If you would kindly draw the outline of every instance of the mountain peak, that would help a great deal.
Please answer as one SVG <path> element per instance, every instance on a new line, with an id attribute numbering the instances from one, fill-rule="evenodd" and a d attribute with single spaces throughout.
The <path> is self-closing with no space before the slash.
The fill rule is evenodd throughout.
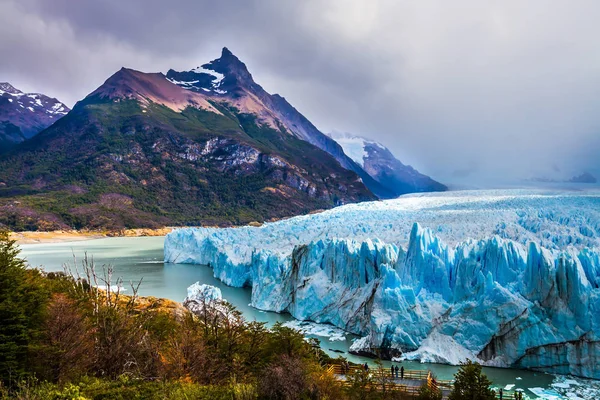
<path id="1" fill-rule="evenodd" d="M 166 75 L 167 80 L 185 89 L 195 91 L 204 94 L 208 93 L 211 95 L 225 95 L 232 91 L 235 92 L 242 88 L 260 88 L 254 81 L 245 64 L 226 47 L 223 47 L 220 57 L 200 66 L 187 71 L 180 72 L 170 69 Z"/>
<path id="2" fill-rule="evenodd" d="M 235 81 L 242 84 L 247 83 L 253 83 L 253 79 L 245 64 L 226 47 L 223 47 L 221 57 L 201 66 L 204 68 L 223 74 L 226 76 L 230 76 L 235 79 Z"/>
<path id="3" fill-rule="evenodd" d="M 91 93 L 88 97 L 96 95 L 100 95 L 100 97 L 107 97 L 112 99 L 119 98 L 135 97 L 139 95 L 144 95 L 149 91 L 153 90 L 158 83 L 160 83 L 159 74 L 145 73 L 128 68 L 123 67 L 109 77 L 97 90 Z"/>
<path id="4" fill-rule="evenodd" d="M 223 47 L 221 55 L 221 58 L 230 57 L 235 57 L 231 51 L 226 47 Z"/>
<path id="5" fill-rule="evenodd" d="M 23 92 L 17 89 L 9 83 L 7 82 L 0 82 L 0 95 L 4 93 L 12 94 L 14 95 L 18 94 L 22 94 Z"/>

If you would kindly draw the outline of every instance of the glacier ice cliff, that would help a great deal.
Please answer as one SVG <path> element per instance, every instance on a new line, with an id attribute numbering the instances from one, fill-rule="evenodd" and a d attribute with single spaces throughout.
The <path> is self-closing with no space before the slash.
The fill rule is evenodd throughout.
<path id="1" fill-rule="evenodd" d="M 390 357 L 456 364 L 466 358 L 476 359 L 486 365 L 529 368 L 542 371 L 600 379 L 600 192 L 575 192 L 516 190 L 474 191 L 404 196 L 394 200 L 348 205 L 319 214 L 297 217 L 257 227 L 226 228 L 191 228 L 175 230 L 165 238 L 165 260 L 169 262 L 205 264 L 214 268 L 214 276 L 230 286 L 252 286 L 252 305 L 260 309 L 289 313 L 297 319 L 331 324 L 363 337 L 352 345 L 351 350 Z"/>

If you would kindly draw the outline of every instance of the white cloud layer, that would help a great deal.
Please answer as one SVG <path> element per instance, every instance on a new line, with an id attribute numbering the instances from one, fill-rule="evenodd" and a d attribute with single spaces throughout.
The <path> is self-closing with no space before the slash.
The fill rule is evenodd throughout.
<path id="1" fill-rule="evenodd" d="M 465 181 L 490 185 L 533 176 L 564 178 L 587 170 L 600 176 L 600 115 L 595 109 L 600 103 L 600 38 L 600 4 L 596 1 L 480 1 L 476 0 L 440 1 L 360 1 L 356 0 L 287 2 L 274 0 L 236 1 L 154 0 L 106 1 L 32 0 L 0 0 L 0 78 L 26 91 L 40 91 L 73 105 L 123 65 L 148 72 L 191 68 L 217 57 L 221 47 L 227 46 L 247 64 L 255 79 L 269 91 L 280 93 L 325 132 L 335 129 L 371 137 L 388 145 L 400 159 L 444 182 Z"/>

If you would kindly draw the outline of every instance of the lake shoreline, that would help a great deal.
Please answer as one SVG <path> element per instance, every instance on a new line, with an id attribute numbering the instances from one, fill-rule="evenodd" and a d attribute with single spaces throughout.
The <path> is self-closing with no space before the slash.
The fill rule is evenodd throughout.
<path id="1" fill-rule="evenodd" d="M 253 221 L 246 224 L 237 225 L 233 224 L 222 225 L 190 226 L 173 226 L 157 228 L 133 228 L 110 231 L 104 230 L 86 230 L 88 229 L 76 230 L 32 231 L 10 232 L 11 239 L 15 239 L 18 245 L 31 244 L 40 244 L 61 243 L 82 241 L 114 237 L 142 237 L 165 236 L 172 231 L 176 229 L 197 227 L 198 228 L 231 228 L 248 226 L 259 227 L 266 223 L 270 223 L 292 218 L 299 215 L 292 215 L 292 216 L 277 218 L 272 218 L 264 222 L 259 222 Z M 327 210 L 319 209 L 308 212 L 306 215 L 318 214 Z"/>
<path id="2" fill-rule="evenodd" d="M 83 241 L 113 237 L 141 237 L 164 236 L 171 232 L 176 227 L 166 227 L 154 229 L 143 228 L 133 229 L 126 229 L 118 231 L 99 231 L 77 230 L 38 231 L 11 232 L 9 236 L 16 241 L 18 245 L 31 244 L 39 244 L 62 243 Z"/>

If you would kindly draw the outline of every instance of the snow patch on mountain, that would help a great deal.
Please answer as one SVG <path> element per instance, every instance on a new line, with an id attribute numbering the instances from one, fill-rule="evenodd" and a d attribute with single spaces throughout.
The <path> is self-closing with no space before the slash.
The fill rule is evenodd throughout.
<path id="1" fill-rule="evenodd" d="M 0 83 L 0 152 L 5 151 L 15 145 L 34 136 L 42 130 L 53 124 L 57 120 L 67 114 L 70 110 L 64 104 L 53 98 L 37 93 L 25 93 L 6 82 Z"/>
<path id="2" fill-rule="evenodd" d="M 10 103 L 16 102 L 21 108 L 25 108 L 31 112 L 37 112 L 37 111 L 52 115 L 64 116 L 70 110 L 61 102 L 39 93 L 25 93 L 15 88 L 7 82 L 2 82 L 0 85 L 0 96 L 7 97 Z"/>
<path id="3" fill-rule="evenodd" d="M 207 64 L 195 68 L 191 70 L 196 73 L 202 73 L 210 75 L 216 78 L 212 81 L 213 87 L 219 87 L 225 77 L 225 75 L 215 71 L 211 69 L 209 64 Z"/>
<path id="4" fill-rule="evenodd" d="M 327 134 L 339 144 L 341 145 L 344 151 L 351 159 L 364 168 L 365 160 L 370 155 L 367 151 L 367 145 L 371 144 L 379 147 L 385 150 L 385 146 L 380 143 L 346 133 L 334 131 Z"/>
<path id="5" fill-rule="evenodd" d="M 206 82 L 204 82 L 204 86 L 200 79 L 185 80 L 177 79 L 167 76 L 166 79 L 175 84 L 180 86 L 185 89 L 192 90 L 201 89 L 206 92 L 213 92 L 219 94 L 225 94 L 228 92 L 222 89 L 222 85 L 225 78 L 225 75 L 216 71 L 212 70 L 210 64 L 204 64 L 203 66 L 199 66 L 189 71 L 186 75 L 190 77 L 190 73 L 194 76 L 202 76 L 198 74 L 208 75 L 210 78 L 210 83 L 207 88 Z"/>
<path id="6" fill-rule="evenodd" d="M 427 176 L 422 174 L 410 166 L 404 164 L 394 156 L 390 150 L 380 143 L 363 137 L 357 136 L 347 133 L 334 132 L 329 133 L 330 137 L 340 144 L 346 154 L 362 167 L 366 173 L 377 182 L 388 190 L 392 195 L 387 197 L 396 197 L 405 193 L 423 192 L 446 191 L 447 187 Z"/>

